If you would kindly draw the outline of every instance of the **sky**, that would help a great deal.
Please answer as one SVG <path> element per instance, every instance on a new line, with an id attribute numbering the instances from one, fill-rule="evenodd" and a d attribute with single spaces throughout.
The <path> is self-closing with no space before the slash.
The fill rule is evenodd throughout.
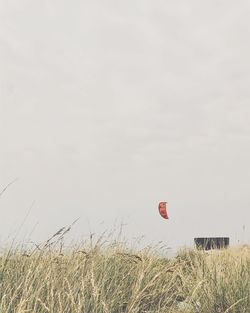
<path id="1" fill-rule="evenodd" d="M 91 232 L 98 234 L 122 224 L 124 236 L 131 239 L 141 237 L 147 242 L 162 242 L 172 248 L 192 244 L 195 236 L 230 236 L 232 244 L 250 241 L 250 195 L 249 191 L 250 171 L 250 59 L 250 1 L 214 0 L 209 1 L 139 0 L 116 1 L 88 0 L 0 1 L 0 188 L 17 179 L 0 198 L 0 241 L 16 236 L 21 239 L 38 241 L 46 239 L 60 228 L 79 218 L 72 231 L 72 237 L 79 238 L 86 236 Z M 170 220 L 164 220 L 158 215 L 158 201 L 168 201 Z"/>

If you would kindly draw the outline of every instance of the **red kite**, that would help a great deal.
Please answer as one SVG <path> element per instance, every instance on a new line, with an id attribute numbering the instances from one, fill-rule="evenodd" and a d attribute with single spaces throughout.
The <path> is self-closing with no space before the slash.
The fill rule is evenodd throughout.
<path id="1" fill-rule="evenodd" d="M 158 207 L 160 215 L 165 219 L 169 219 L 167 211 L 167 202 L 160 202 Z"/>

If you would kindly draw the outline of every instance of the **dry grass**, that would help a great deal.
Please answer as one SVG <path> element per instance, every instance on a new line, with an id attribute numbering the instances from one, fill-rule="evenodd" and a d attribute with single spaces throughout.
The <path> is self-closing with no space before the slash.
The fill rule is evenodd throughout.
<path id="1" fill-rule="evenodd" d="M 59 313 L 63 312 L 83 313 L 169 313 L 191 312 L 204 313 L 250 313 L 250 249 L 245 247 L 210 253 L 199 251 L 189 250 L 181 251 L 176 258 L 168 259 L 161 257 L 153 248 L 135 252 L 130 251 L 120 244 L 110 244 L 103 247 L 100 241 L 94 245 L 85 245 L 72 251 L 62 251 L 48 241 L 45 245 L 38 247 L 34 251 L 25 252 L 15 249 L 10 250 L 1 256 L 0 263 L 0 313 L 49 312 Z"/>

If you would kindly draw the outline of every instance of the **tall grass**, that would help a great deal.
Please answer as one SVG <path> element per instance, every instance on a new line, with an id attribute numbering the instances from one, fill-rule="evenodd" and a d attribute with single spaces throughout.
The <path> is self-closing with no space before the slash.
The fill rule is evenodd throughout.
<path id="1" fill-rule="evenodd" d="M 80 247 L 65 251 L 54 246 L 49 245 L 50 241 L 44 245 L 25 253 L 20 249 L 11 249 L 1 255 L 0 262 L 0 312 L 5 313 L 43 312 L 102 313 L 157 313 L 178 313 L 182 312 L 213 313 L 250 313 L 250 248 L 244 247 L 208 253 L 202 251 L 188 250 L 180 251 L 176 257 L 169 259 L 161 256 L 157 249 L 145 249 L 138 251 L 132 251 L 121 244 L 113 243 L 104 247 L 100 240 L 94 245 L 86 244 Z"/>

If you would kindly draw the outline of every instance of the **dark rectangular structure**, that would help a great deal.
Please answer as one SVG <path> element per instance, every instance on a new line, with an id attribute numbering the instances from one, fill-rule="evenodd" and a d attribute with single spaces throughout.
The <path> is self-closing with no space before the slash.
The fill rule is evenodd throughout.
<path id="1" fill-rule="evenodd" d="M 199 238 L 194 238 L 194 241 L 197 249 L 207 250 L 216 249 L 223 249 L 228 247 L 229 245 L 229 241 L 230 241 L 229 237 L 197 237 Z"/>

